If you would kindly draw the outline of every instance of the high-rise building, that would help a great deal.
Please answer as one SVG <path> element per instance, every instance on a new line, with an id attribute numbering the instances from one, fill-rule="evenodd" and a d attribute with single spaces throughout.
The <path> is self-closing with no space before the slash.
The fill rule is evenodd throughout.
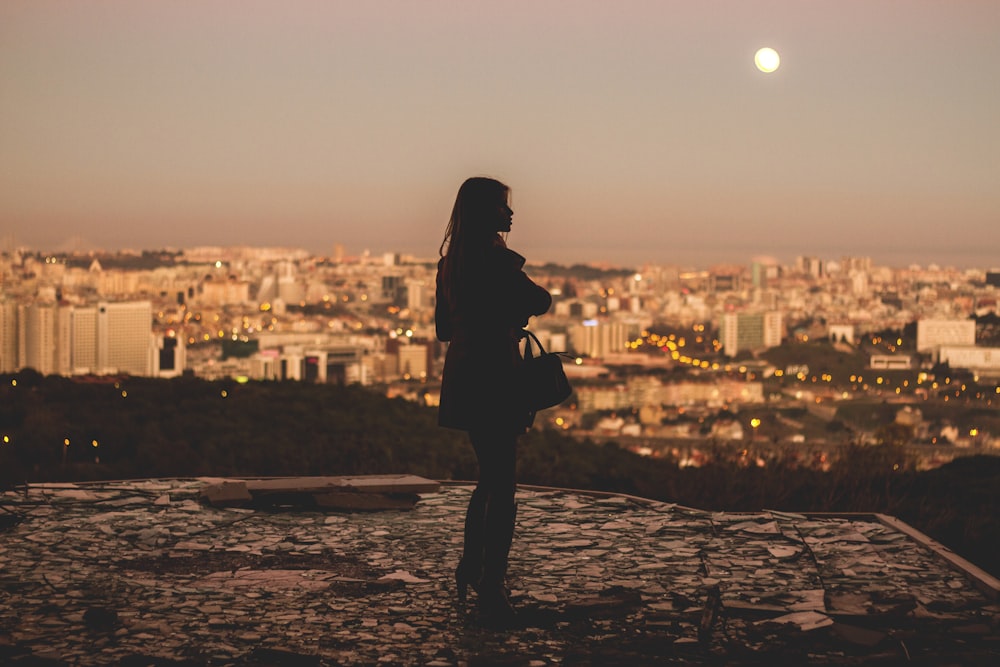
<path id="1" fill-rule="evenodd" d="M 152 372 L 152 355 L 157 352 L 152 331 L 152 304 L 148 301 L 114 303 L 102 302 L 97 305 L 97 361 L 98 373 L 126 373 L 139 376 L 150 376 Z"/>
<path id="2" fill-rule="evenodd" d="M 14 372 L 18 367 L 18 308 L 16 302 L 5 300 L 0 300 L 0 372 L 5 373 Z"/>
<path id="3" fill-rule="evenodd" d="M 71 312 L 71 367 L 69 372 L 76 374 L 96 373 L 98 369 L 97 314 L 97 307 L 92 306 L 88 307 L 74 307 Z"/>
<path id="4" fill-rule="evenodd" d="M 56 329 L 55 338 L 55 362 L 56 372 L 63 375 L 68 375 L 73 373 L 72 354 L 72 328 L 73 310 L 72 306 L 64 305 L 57 308 L 55 325 Z"/>
<path id="5" fill-rule="evenodd" d="M 570 328 L 571 346 L 576 354 L 593 358 L 602 358 L 612 353 L 621 353 L 625 351 L 628 341 L 628 326 L 622 322 L 590 320 L 586 320 L 581 324 Z"/>
<path id="6" fill-rule="evenodd" d="M 819 258 L 808 256 L 801 256 L 796 258 L 796 267 L 800 272 L 811 276 L 815 278 L 822 278 L 825 274 L 825 269 L 824 262 Z"/>
<path id="7" fill-rule="evenodd" d="M 31 368 L 44 375 L 58 373 L 56 349 L 57 324 L 57 306 L 53 303 L 38 303 L 18 306 L 18 328 L 19 358 L 18 367 L 23 368 Z"/>
<path id="8" fill-rule="evenodd" d="M 783 321 L 782 314 L 778 311 L 766 311 L 764 312 L 730 312 L 723 315 L 719 322 L 720 336 L 724 354 L 731 357 L 735 356 L 740 351 L 764 349 L 780 345 L 783 335 Z"/>

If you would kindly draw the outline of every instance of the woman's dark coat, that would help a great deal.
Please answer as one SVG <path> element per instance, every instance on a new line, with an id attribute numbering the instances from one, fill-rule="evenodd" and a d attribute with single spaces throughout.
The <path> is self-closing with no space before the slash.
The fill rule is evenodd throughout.
<path id="1" fill-rule="evenodd" d="M 530 424 L 531 414 L 524 405 L 517 383 L 517 373 L 521 360 L 518 343 L 520 330 L 527 324 L 529 317 L 543 314 L 549 309 L 552 299 L 546 290 L 533 282 L 523 271 L 525 259 L 513 251 L 498 245 L 489 248 L 483 257 L 463 268 L 461 277 L 449 292 L 443 285 L 443 257 L 438 266 L 435 319 L 437 338 L 450 343 L 445 358 L 439 410 L 439 425 L 468 431 L 485 429 L 521 432 Z"/>

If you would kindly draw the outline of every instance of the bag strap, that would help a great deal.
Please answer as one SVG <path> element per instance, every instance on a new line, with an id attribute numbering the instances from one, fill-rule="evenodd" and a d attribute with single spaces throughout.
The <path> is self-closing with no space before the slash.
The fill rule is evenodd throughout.
<path id="1" fill-rule="evenodd" d="M 533 341 L 538 350 L 537 356 L 542 356 L 546 353 L 544 348 L 536 335 L 532 332 L 522 328 L 520 332 L 520 337 L 526 340 L 525 347 L 524 358 L 529 359 L 536 356 L 532 351 L 532 341 Z"/>

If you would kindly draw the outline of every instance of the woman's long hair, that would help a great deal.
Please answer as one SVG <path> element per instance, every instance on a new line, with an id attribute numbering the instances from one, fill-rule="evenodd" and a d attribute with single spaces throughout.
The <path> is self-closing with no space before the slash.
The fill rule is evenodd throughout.
<path id="1" fill-rule="evenodd" d="M 498 208 L 508 203 L 510 187 L 497 180 L 485 177 L 474 177 L 466 180 L 459 189 L 439 252 L 444 259 L 442 266 L 442 286 L 453 307 L 457 287 L 463 283 L 463 277 L 469 267 L 476 266 L 488 248 L 499 240 L 495 224 L 498 213 Z"/>

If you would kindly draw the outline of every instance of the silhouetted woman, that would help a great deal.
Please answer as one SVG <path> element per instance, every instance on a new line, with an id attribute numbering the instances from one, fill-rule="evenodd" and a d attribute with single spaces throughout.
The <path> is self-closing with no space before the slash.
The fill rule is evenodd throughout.
<path id="1" fill-rule="evenodd" d="M 531 316 L 544 314 L 551 305 L 551 295 L 529 279 L 522 269 L 526 259 L 508 248 L 502 235 L 511 230 L 512 218 L 508 187 L 499 181 L 479 177 L 466 180 L 460 187 L 441 248 L 436 285 L 436 328 L 438 339 L 450 342 L 445 358 L 439 410 L 439 425 L 468 431 L 479 465 L 479 480 L 470 500 L 465 521 L 463 555 L 455 573 L 459 600 L 464 601 L 468 585 L 476 589 L 481 617 L 487 624 L 509 624 L 516 616 L 506 594 L 505 579 L 515 520 L 515 471 L 517 438 L 531 425 L 531 413 L 525 408 L 516 381 L 520 361 L 519 332 Z"/>

